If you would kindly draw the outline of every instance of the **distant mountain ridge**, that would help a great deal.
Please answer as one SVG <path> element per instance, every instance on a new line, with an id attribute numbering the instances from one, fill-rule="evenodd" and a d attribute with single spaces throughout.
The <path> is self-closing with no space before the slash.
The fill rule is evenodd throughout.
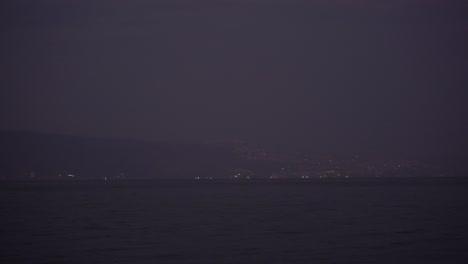
<path id="1" fill-rule="evenodd" d="M 124 140 L 50 134 L 24 131 L 0 131 L 0 176 L 5 179 L 45 178 L 73 177 L 86 178 L 185 178 L 202 177 L 206 175 L 223 177 L 228 173 L 229 169 L 237 167 L 243 161 L 226 147 L 213 146 L 193 143 L 148 142 L 135 140 Z"/>
<path id="2" fill-rule="evenodd" d="M 227 178 L 235 179 L 248 178 L 292 178 L 367 177 L 455 176 L 465 176 L 464 171 L 444 163 L 411 159 L 395 159 L 357 156 L 347 157 L 316 156 L 308 154 L 291 154 L 279 152 L 272 152 L 262 147 L 242 141 L 192 143 L 184 142 L 156 142 L 137 140 L 101 138 L 41 133 L 24 131 L 0 131 L 0 179 L 68 179 L 194 179 Z"/>

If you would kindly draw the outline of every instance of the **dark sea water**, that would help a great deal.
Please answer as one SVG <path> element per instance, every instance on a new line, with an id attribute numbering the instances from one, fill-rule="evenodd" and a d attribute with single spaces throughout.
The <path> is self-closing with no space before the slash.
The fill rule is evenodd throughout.
<path id="1" fill-rule="evenodd" d="M 468 181 L 459 179 L 433 180 L 422 179 L 390 180 L 361 179 L 346 181 L 284 182 L 258 181 L 243 182 L 159 181 L 91 182 L 28 182 L 16 183 L 0 182 L 1 216 L 0 225 L 0 263 L 299 263 L 468 263 Z"/>

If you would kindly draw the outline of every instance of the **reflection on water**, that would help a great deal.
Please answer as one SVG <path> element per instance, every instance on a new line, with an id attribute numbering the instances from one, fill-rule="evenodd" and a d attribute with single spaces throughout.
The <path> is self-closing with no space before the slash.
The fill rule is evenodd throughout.
<path id="1" fill-rule="evenodd" d="M 116 186 L 97 183 L 79 187 L 64 186 L 73 183 L 51 184 L 44 183 L 40 186 L 13 189 L 2 188 L 0 193 L 2 213 L 0 263 L 464 263 L 468 258 L 467 248 L 468 238 L 467 184 L 403 184 L 397 185 L 335 184 L 322 185 L 214 184 L 181 183 L 142 185 L 121 184 Z"/>

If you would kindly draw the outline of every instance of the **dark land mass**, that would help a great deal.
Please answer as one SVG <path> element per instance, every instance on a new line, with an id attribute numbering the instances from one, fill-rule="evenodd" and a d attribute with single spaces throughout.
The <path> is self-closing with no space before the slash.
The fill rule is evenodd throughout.
<path id="1" fill-rule="evenodd" d="M 266 176 L 277 164 L 271 162 L 255 161 L 244 159 L 226 147 L 201 144 L 173 142 L 151 142 L 131 140 L 107 139 L 28 132 L 8 131 L 0 133 L 0 175 L 5 179 L 102 179 L 106 177 L 110 179 L 167 178 L 185 178 L 204 177 L 205 175 L 222 177 L 227 175 L 232 169 L 240 167 L 255 171 L 258 176 Z"/>
<path id="2" fill-rule="evenodd" d="M 412 159 L 372 157 L 361 155 L 342 157 L 303 152 L 299 153 L 277 151 L 240 141 L 222 141 L 199 143 L 177 142 L 156 142 L 135 140 L 99 138 L 18 131 L 2 131 L 0 135 L 0 179 L 8 180 L 93 180 L 177 179 L 216 180 L 224 179 L 241 180 L 266 179 L 285 180 L 344 179 L 359 177 L 438 177 L 463 176 L 463 170 L 442 163 Z"/>

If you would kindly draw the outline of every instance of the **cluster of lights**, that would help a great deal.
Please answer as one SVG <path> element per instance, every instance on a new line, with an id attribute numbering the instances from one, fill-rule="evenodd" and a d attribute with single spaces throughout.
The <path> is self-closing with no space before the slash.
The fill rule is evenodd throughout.
<path id="1" fill-rule="evenodd" d="M 68 177 L 72 177 L 72 178 L 76 176 L 73 174 L 69 174 L 71 173 L 65 175 Z M 62 177 L 62 174 L 59 174 L 58 177 Z"/>
<path id="2" fill-rule="evenodd" d="M 236 179 L 240 179 L 241 178 L 241 174 L 239 173 L 238 173 L 234 175 L 235 180 Z M 248 179 L 246 180 L 250 179 L 250 176 L 245 176 L 245 179 Z"/>
<path id="3" fill-rule="evenodd" d="M 210 180 L 214 179 L 212 178 L 214 177 L 205 177 L 205 179 Z M 200 180 L 200 178 L 201 177 L 197 176 L 193 179 L 198 180 Z"/>

